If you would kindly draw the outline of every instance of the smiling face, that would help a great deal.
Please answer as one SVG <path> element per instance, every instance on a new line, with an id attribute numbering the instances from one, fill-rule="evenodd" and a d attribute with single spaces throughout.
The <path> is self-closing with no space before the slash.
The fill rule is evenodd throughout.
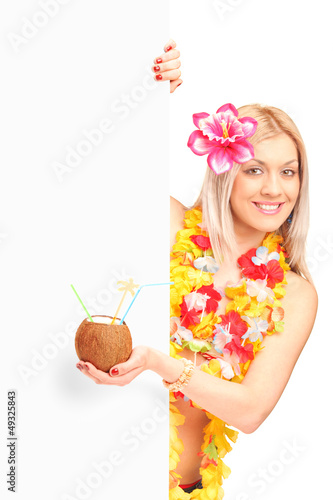
<path id="1" fill-rule="evenodd" d="M 287 134 L 282 133 L 271 138 L 262 141 L 254 146 L 254 159 L 242 164 L 235 179 L 230 199 L 230 203 L 236 232 L 243 232 L 248 230 L 264 232 L 269 232 L 277 230 L 289 216 L 296 202 L 300 187 L 300 179 L 297 149 L 294 143 Z"/>

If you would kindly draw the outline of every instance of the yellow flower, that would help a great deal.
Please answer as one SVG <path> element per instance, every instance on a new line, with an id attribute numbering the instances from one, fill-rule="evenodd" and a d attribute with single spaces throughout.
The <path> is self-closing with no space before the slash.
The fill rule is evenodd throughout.
<path id="1" fill-rule="evenodd" d="M 213 281 L 213 277 L 212 277 L 211 273 L 206 272 L 202 272 L 202 271 L 189 266 L 187 266 L 187 270 L 184 276 L 184 277 L 188 279 L 191 285 L 197 289 L 203 286 L 209 285 L 214 282 Z"/>
<path id="2" fill-rule="evenodd" d="M 181 359 L 181 355 L 180 357 L 177 353 L 181 352 L 184 349 L 180 345 L 172 341 L 170 341 L 170 356 L 175 358 L 177 359 Z"/>
<path id="3" fill-rule="evenodd" d="M 235 286 L 230 285 L 225 287 L 225 293 L 228 298 L 233 299 L 237 296 L 240 296 L 247 293 L 246 284 L 246 280 L 242 279 L 240 283 L 239 283 Z"/>
<path id="4" fill-rule="evenodd" d="M 277 283 L 275 287 L 274 286 L 273 291 L 274 293 L 276 298 L 279 299 L 284 297 L 286 293 L 286 291 L 282 283 Z M 274 300 L 274 306 L 277 307 L 277 306 Z"/>
<path id="5" fill-rule="evenodd" d="M 190 325 L 188 329 L 191 329 L 193 333 L 193 336 L 201 339 L 205 339 L 211 337 L 215 328 L 214 324 L 222 322 L 221 321 L 221 317 L 217 316 L 212 310 L 208 315 L 204 316 L 201 322 L 195 326 Z"/>
<path id="6" fill-rule="evenodd" d="M 273 232 L 272 232 L 264 239 L 262 245 L 268 248 L 269 252 L 270 253 L 274 251 L 276 251 L 276 245 L 279 243 L 283 242 L 283 239 L 281 235 L 276 234 Z"/>
<path id="7" fill-rule="evenodd" d="M 252 298 L 249 306 L 247 310 L 246 311 L 246 315 L 252 317 L 260 317 L 267 305 L 271 305 L 271 303 L 266 300 L 260 303 L 256 302 L 256 298 Z"/>
<path id="8" fill-rule="evenodd" d="M 285 259 L 284 253 L 281 250 L 280 255 L 279 263 L 283 270 L 286 271 L 290 270 L 290 266 L 288 264 Z"/>
<path id="9" fill-rule="evenodd" d="M 202 222 L 202 213 L 201 208 L 197 207 L 193 209 L 186 212 L 185 213 L 185 226 L 189 228 L 191 227 L 195 227 L 200 223 Z"/>
<path id="10" fill-rule="evenodd" d="M 203 371 L 209 374 L 217 377 L 221 377 L 221 366 L 218 360 L 214 359 L 211 359 L 208 364 L 205 363 L 201 365 L 201 371 Z"/>
<path id="11" fill-rule="evenodd" d="M 169 500 L 188 500 L 192 499 L 191 494 L 184 492 L 184 490 L 178 486 L 177 487 L 170 490 L 169 491 Z"/>
<path id="12" fill-rule="evenodd" d="M 185 416 L 181 414 L 177 407 L 175 405 L 171 404 L 170 405 L 170 425 L 174 425 L 178 426 L 179 425 L 183 425 L 185 420 Z"/>
<path id="13" fill-rule="evenodd" d="M 245 295 L 237 295 L 235 296 L 233 301 L 229 302 L 226 307 L 226 314 L 231 310 L 237 311 L 241 315 L 245 310 L 246 312 L 248 308 L 251 301 L 250 297 L 248 295 L 244 294 Z"/>

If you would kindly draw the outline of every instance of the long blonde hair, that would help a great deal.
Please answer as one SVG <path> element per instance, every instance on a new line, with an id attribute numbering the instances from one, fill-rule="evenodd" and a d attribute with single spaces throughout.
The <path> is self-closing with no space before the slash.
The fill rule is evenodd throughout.
<path id="1" fill-rule="evenodd" d="M 305 259 L 305 247 L 309 223 L 308 162 L 304 142 L 298 129 L 290 117 L 283 111 L 277 108 L 255 104 L 238 107 L 238 118 L 249 116 L 257 120 L 258 124 L 255 134 L 250 138 L 250 142 L 254 145 L 265 139 L 270 138 L 282 133 L 287 134 L 294 143 L 297 149 L 300 172 L 300 191 L 294 208 L 291 224 L 286 221 L 275 231 L 284 237 L 284 245 L 290 257 L 289 262 L 292 271 L 313 283 Z M 230 198 L 234 182 L 241 165 L 234 162 L 233 168 L 224 174 L 216 175 L 208 166 L 199 197 L 192 207 L 201 206 L 203 215 L 203 223 L 207 228 L 214 254 L 220 262 L 223 255 L 237 255 L 237 248 L 232 214 L 230 204 Z"/>

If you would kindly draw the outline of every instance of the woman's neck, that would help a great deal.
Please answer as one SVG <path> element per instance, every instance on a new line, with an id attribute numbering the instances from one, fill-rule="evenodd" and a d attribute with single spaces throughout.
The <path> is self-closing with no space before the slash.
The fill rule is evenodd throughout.
<path id="1" fill-rule="evenodd" d="M 250 249 L 259 247 L 265 237 L 266 233 L 252 228 L 240 228 L 235 226 L 235 236 L 239 255 L 246 253 Z"/>

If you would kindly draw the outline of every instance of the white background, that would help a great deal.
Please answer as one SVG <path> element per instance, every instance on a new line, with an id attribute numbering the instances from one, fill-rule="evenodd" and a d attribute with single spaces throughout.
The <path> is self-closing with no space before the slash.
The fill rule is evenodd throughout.
<path id="1" fill-rule="evenodd" d="M 59 10 L 16 51 L 8 38 L 9 33 L 20 35 L 28 20 L 43 24 L 43 1 L 1 2 L 1 187 L 0 232 L 6 236 L 1 238 L 1 337 L 6 346 L 2 351 L 1 430 L 1 498 L 14 498 L 7 490 L 6 405 L 7 390 L 17 390 L 17 498 L 41 500 L 128 498 L 156 499 L 156 491 L 168 498 L 168 394 L 157 375 L 148 371 L 127 387 L 100 386 L 83 376 L 76 367 L 73 331 L 86 316 L 70 287 L 72 282 L 91 314 L 114 314 L 122 295 L 117 289 L 117 281 L 131 277 L 139 284 L 169 281 L 168 246 L 169 195 L 168 190 L 168 108 L 169 84 L 155 84 L 150 68 L 169 37 L 168 4 L 160 1 L 122 2 L 75 0 L 58 4 Z M 168 352 L 169 287 L 143 289 L 126 319 L 135 345 L 148 344 Z M 105 118 L 114 122 L 114 129 L 74 168 L 59 179 L 54 172 L 54 162 L 64 162 L 69 147 L 76 149 L 85 136 L 84 131 L 93 131 Z M 99 482 L 95 465 L 111 464 L 111 455 L 119 452 L 122 458 L 109 476 Z M 21 376 L 23 367 L 34 371 Z M 131 299 L 129 295 L 122 310 L 123 314 Z"/>
<path id="2" fill-rule="evenodd" d="M 124 461 L 84 498 L 167 498 L 168 422 L 160 407 L 168 400 L 158 376 L 147 372 L 125 389 L 96 385 L 77 371 L 72 329 L 85 317 L 70 287 L 72 282 L 92 312 L 111 314 L 118 305 L 117 280 L 132 277 L 139 284 L 168 281 L 168 168 L 170 164 L 170 193 L 184 203 L 193 202 L 204 174 L 204 158 L 196 157 L 185 145 L 193 129 L 192 114 L 199 111 L 213 112 L 225 102 L 241 105 L 258 101 L 282 108 L 293 117 L 305 139 L 309 157 L 311 181 L 311 224 L 307 257 L 319 293 L 320 305 L 316 326 L 278 405 L 254 435 L 241 435 L 232 452 L 224 459 L 233 472 L 225 484 L 225 499 L 236 500 L 292 498 L 297 494 L 305 500 L 330 492 L 330 473 L 326 450 L 332 446 L 329 355 L 332 345 L 328 302 L 333 250 L 327 243 L 333 239 L 333 229 L 329 219 L 331 194 L 328 180 L 332 163 L 330 156 L 332 103 L 330 3 L 326 1 L 229 1 L 229 10 L 224 13 L 211 1 L 171 1 L 171 28 L 168 16 L 169 3 L 160 1 L 122 2 L 70 0 L 16 51 L 8 38 L 9 33 L 20 35 L 27 19 L 37 21 L 42 2 L 22 0 L 1 5 L 1 172 L 2 188 L 0 201 L 1 337 L 5 347 L 1 360 L 1 495 L 8 495 L 5 483 L 8 470 L 6 442 L 6 395 L 9 388 L 17 390 L 18 428 L 18 478 L 17 498 L 56 499 L 77 498 L 76 485 L 94 477 L 95 465 L 109 460 L 112 453 L 119 451 Z M 135 344 L 149 344 L 168 352 L 168 289 L 163 287 L 143 290 L 127 319 Z M 176 40 L 181 51 L 183 84 L 169 99 L 167 84 L 146 90 L 152 58 L 159 55 L 170 35 Z M 54 162 L 64 162 L 68 147 L 74 148 L 104 119 L 113 120 L 114 130 L 59 182 L 54 170 Z M 22 366 L 33 368 L 35 373 L 24 380 L 19 371 Z M 268 473 L 259 494 L 258 477 L 263 467 Z M 296 446 L 295 455 L 285 452 L 286 443 Z M 128 441 L 138 427 L 142 437 Z M 63 347 L 55 348 L 55 338 L 62 339 Z M 51 359 L 37 357 L 54 353 Z M 119 104 L 130 96 L 129 104 Z M 171 148 L 169 143 L 169 106 Z M 288 465 L 280 457 L 289 457 Z"/>
<path id="3" fill-rule="evenodd" d="M 250 435 L 241 434 L 232 452 L 224 457 L 232 472 L 224 484 L 225 500 L 270 500 L 300 498 L 304 500 L 327 496 L 331 490 L 330 450 L 333 443 L 332 435 L 331 372 L 330 352 L 333 347 L 329 314 L 332 296 L 330 289 L 333 266 L 333 224 L 330 216 L 331 212 L 332 160 L 331 155 L 332 115 L 333 109 L 331 93 L 332 85 L 331 55 L 333 43 L 331 24 L 332 7 L 330 1 L 308 1 L 226 0 L 221 2 L 192 0 L 179 1 L 171 0 L 171 32 L 182 54 L 182 77 L 184 82 L 171 98 L 171 125 L 170 176 L 171 194 L 187 206 L 195 201 L 206 170 L 206 157 L 195 156 L 186 145 L 189 136 L 195 128 L 191 115 L 201 112 L 213 113 L 225 103 L 232 102 L 236 107 L 257 102 L 282 108 L 289 114 L 298 126 L 306 144 L 310 168 L 311 221 L 308 243 L 308 263 L 318 291 L 320 303 L 316 325 L 279 402 L 269 417 L 255 433 Z M 294 447 L 294 455 L 287 451 L 289 445 Z"/>

